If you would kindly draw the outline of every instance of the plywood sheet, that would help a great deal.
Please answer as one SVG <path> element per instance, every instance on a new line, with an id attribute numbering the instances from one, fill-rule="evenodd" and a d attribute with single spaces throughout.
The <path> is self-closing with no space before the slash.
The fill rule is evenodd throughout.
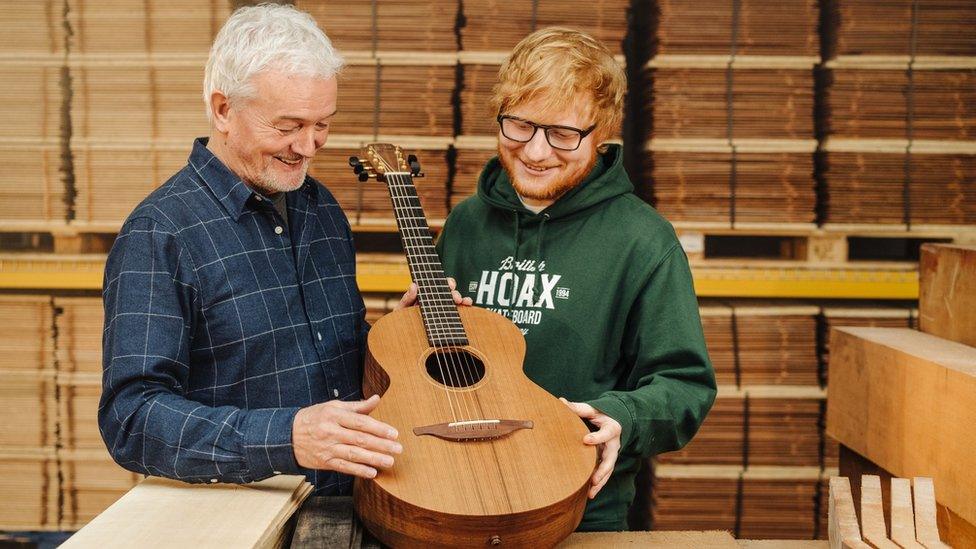
<path id="1" fill-rule="evenodd" d="M 188 484 L 163 478 L 151 477 L 143 481 L 67 541 L 62 547 L 69 549 L 75 547 L 264 547 L 270 545 L 280 533 L 283 525 L 312 489 L 301 476 L 278 476 L 259 482 L 246 485 L 216 484 Z"/>

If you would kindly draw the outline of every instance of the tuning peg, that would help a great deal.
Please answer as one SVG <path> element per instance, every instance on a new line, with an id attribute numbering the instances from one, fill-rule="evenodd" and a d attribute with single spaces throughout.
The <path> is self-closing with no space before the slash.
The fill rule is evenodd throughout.
<path id="1" fill-rule="evenodd" d="M 362 164 L 361 160 L 358 157 L 354 156 L 350 156 L 348 160 L 348 162 L 351 167 L 355 167 Z"/>
<path id="2" fill-rule="evenodd" d="M 358 178 L 360 182 L 365 182 L 369 179 L 370 175 L 365 171 L 362 171 L 358 172 Z"/>
<path id="3" fill-rule="evenodd" d="M 416 156 L 412 154 L 408 156 L 408 161 L 410 169 L 411 175 L 414 177 L 423 177 L 420 164 Z"/>

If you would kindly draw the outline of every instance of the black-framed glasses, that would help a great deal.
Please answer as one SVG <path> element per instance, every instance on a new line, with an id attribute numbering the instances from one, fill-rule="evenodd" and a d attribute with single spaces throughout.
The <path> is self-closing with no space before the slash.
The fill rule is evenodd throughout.
<path id="1" fill-rule="evenodd" d="M 556 125 L 546 125 L 540 124 L 514 116 L 498 114 L 497 119 L 503 136 L 513 141 L 524 143 L 531 141 L 537 130 L 543 129 L 548 144 L 554 148 L 565 151 L 573 151 L 578 149 L 583 139 L 597 127 L 595 123 L 585 130 L 568 126 Z"/>

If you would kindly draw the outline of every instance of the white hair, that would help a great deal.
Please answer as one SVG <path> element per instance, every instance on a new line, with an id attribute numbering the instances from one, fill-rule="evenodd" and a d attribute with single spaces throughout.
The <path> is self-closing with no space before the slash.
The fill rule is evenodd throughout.
<path id="1" fill-rule="evenodd" d="M 266 3 L 237 9 L 219 31 L 211 48 L 205 70 L 203 93 L 208 119 L 212 118 L 210 107 L 211 95 L 218 90 L 230 100 L 252 98 L 256 94 L 251 80 L 254 75 L 270 68 L 291 74 L 324 78 L 334 77 L 343 66 L 343 59 L 310 15 L 291 6 Z"/>

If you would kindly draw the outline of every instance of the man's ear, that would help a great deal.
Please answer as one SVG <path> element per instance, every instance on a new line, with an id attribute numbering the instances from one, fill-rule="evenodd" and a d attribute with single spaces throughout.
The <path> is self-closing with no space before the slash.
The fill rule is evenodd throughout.
<path id="1" fill-rule="evenodd" d="M 216 90 L 211 93 L 209 106 L 214 127 L 219 133 L 227 133 L 229 124 L 229 119 L 231 107 L 229 98 L 221 92 Z"/>

